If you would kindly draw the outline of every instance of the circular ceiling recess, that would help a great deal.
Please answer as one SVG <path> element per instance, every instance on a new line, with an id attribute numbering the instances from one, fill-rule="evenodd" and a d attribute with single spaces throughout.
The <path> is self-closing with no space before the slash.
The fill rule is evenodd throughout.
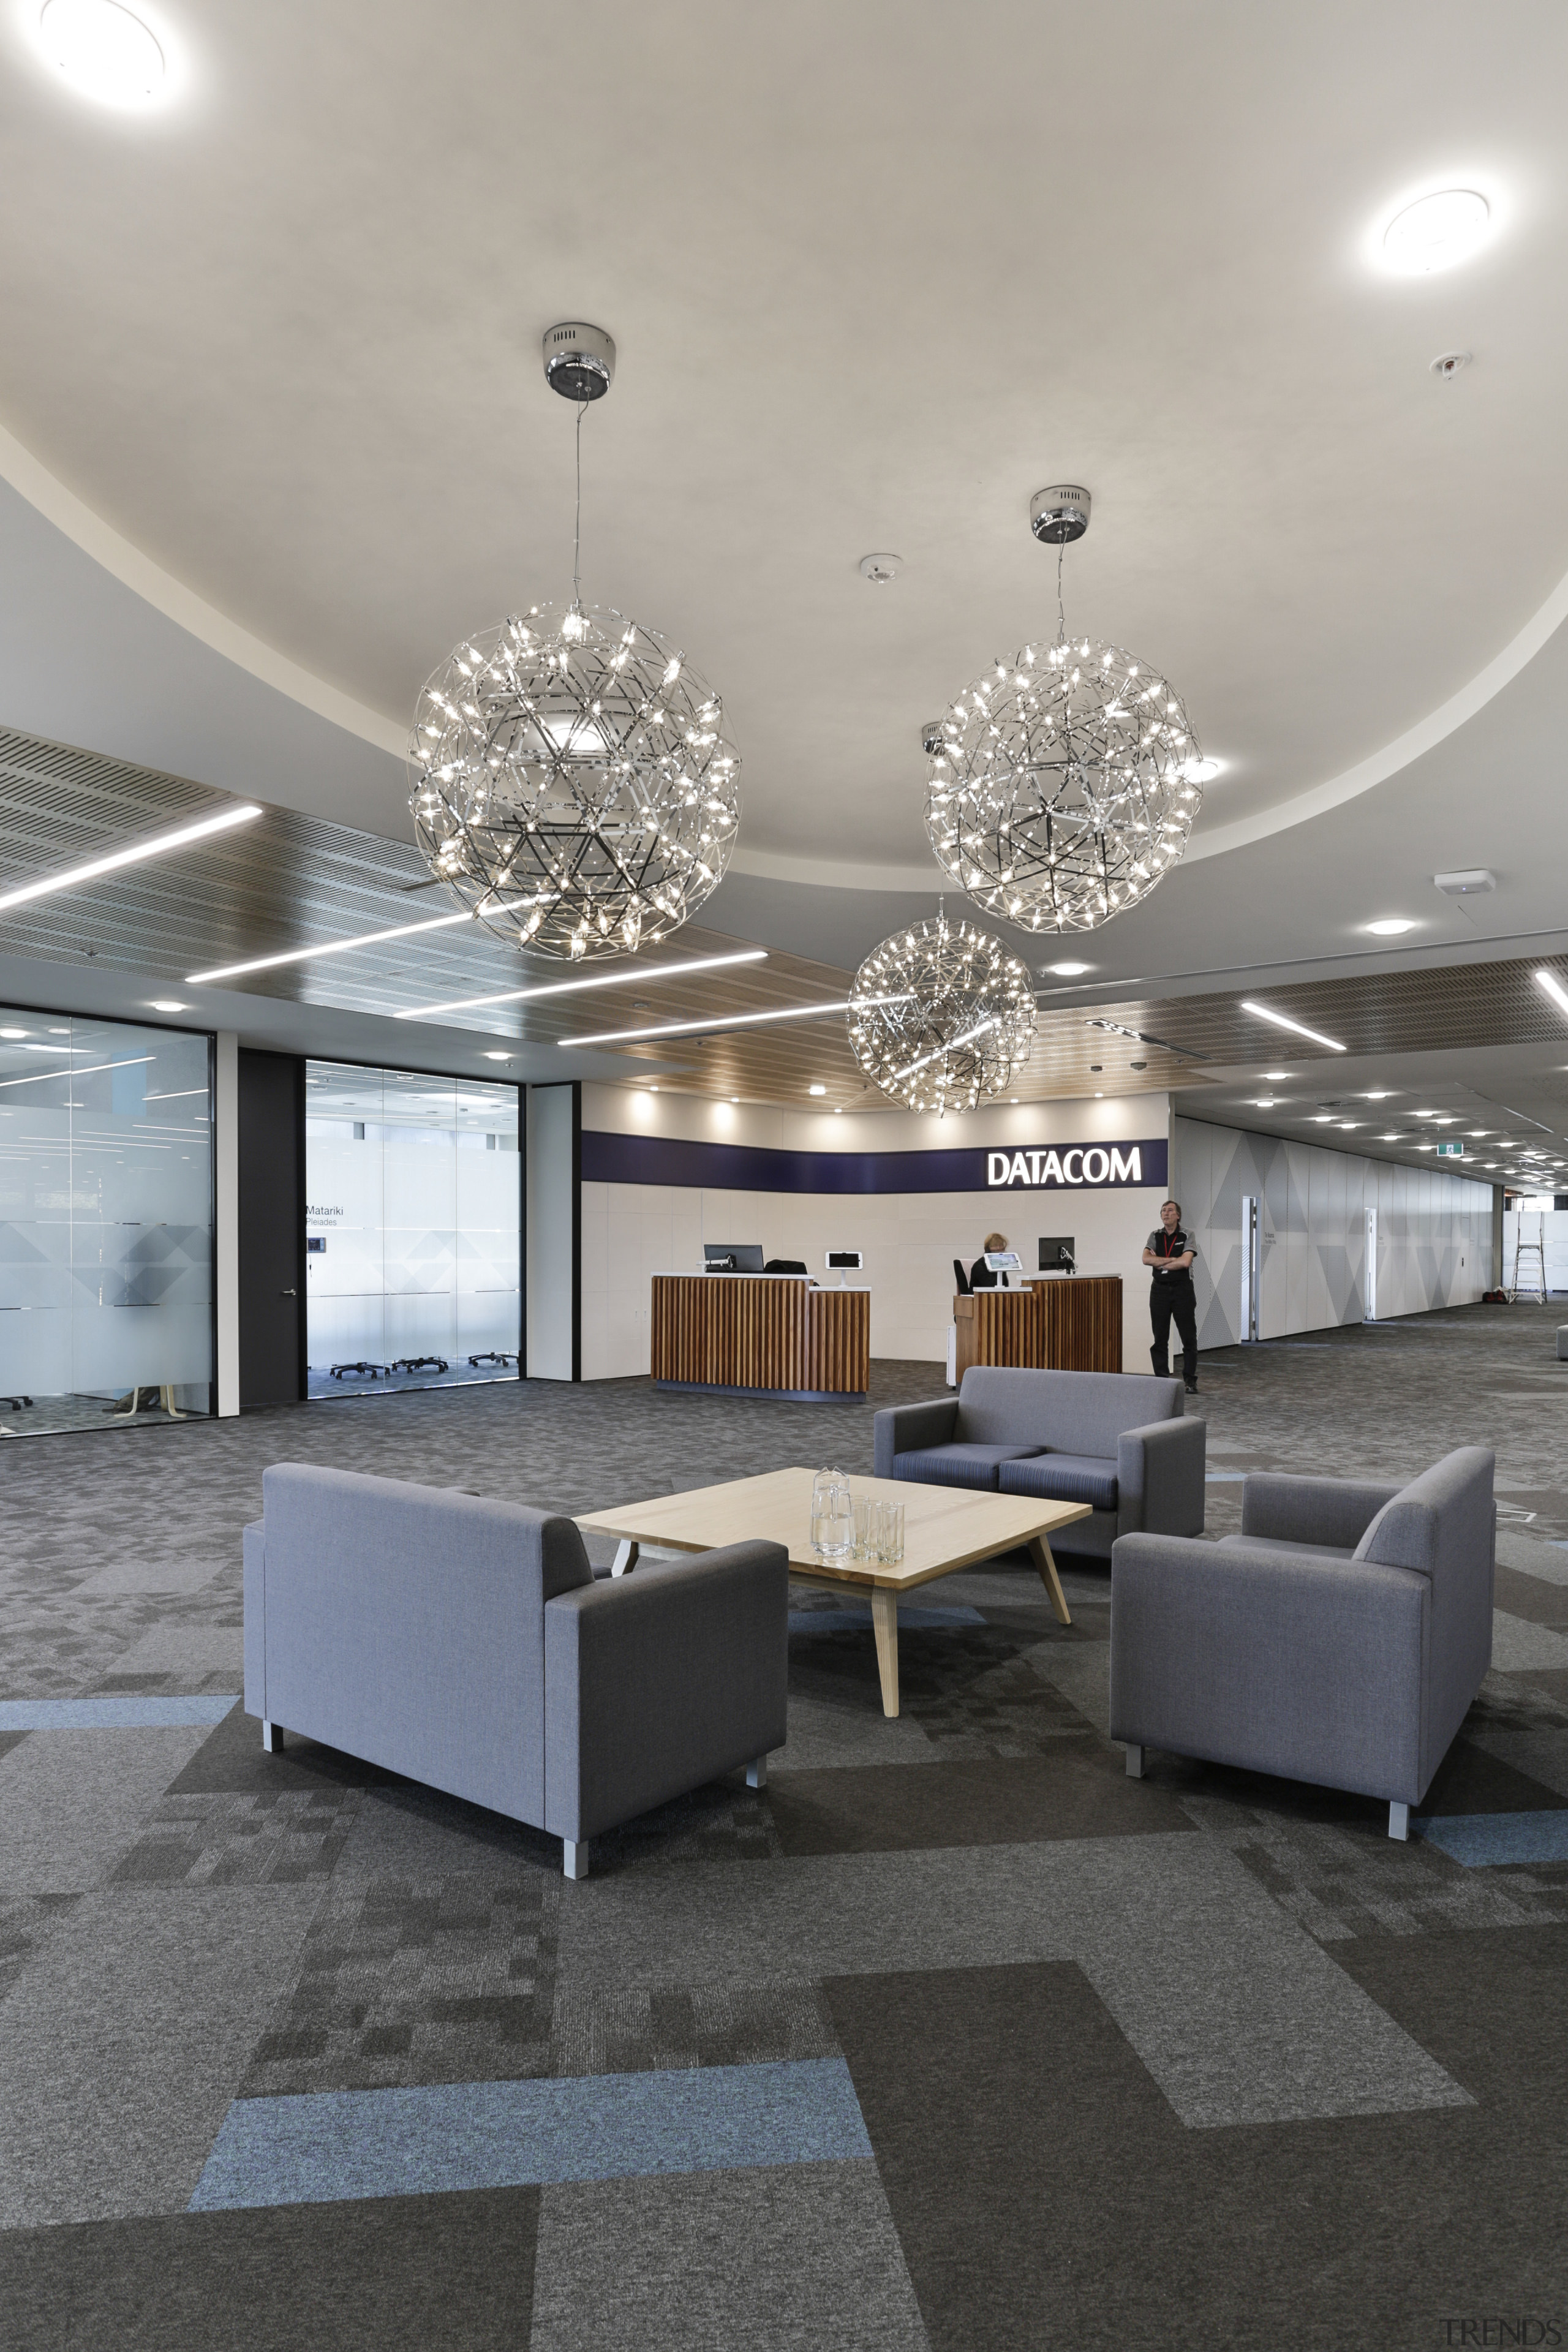
<path id="1" fill-rule="evenodd" d="M 1424 196 L 1398 212 L 1383 233 L 1383 252 L 1388 266 L 1403 274 L 1424 275 L 1445 269 L 1467 258 L 1485 240 L 1489 227 L 1490 208 L 1485 196 L 1471 189 L 1448 189 Z"/>
<path id="2" fill-rule="evenodd" d="M 143 105 L 160 94 L 167 68 L 163 48 L 148 26 L 118 0 L 46 0 L 39 19 L 39 37 L 45 55 L 74 89 L 101 103 L 123 106 Z"/>

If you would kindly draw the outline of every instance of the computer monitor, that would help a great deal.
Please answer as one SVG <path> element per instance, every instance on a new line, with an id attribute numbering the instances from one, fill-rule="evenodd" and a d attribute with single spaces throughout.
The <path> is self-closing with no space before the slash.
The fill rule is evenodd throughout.
<path id="1" fill-rule="evenodd" d="M 826 1270 L 830 1272 L 856 1270 L 861 1270 L 863 1264 L 863 1254 L 858 1251 L 830 1251 L 826 1254 Z"/>
<path id="2" fill-rule="evenodd" d="M 1022 1262 L 1016 1252 L 1008 1250 L 984 1253 L 984 1262 L 989 1271 L 994 1274 L 1021 1271 Z"/>
<path id="3" fill-rule="evenodd" d="M 722 1244 L 704 1243 L 705 1271 L 761 1274 L 764 1265 L 763 1252 L 761 1244 Z"/>
<path id="4" fill-rule="evenodd" d="M 1040 1237 L 1038 1244 L 1038 1266 L 1041 1271 L 1058 1271 L 1074 1272 L 1076 1268 L 1076 1242 L 1074 1237 Z"/>

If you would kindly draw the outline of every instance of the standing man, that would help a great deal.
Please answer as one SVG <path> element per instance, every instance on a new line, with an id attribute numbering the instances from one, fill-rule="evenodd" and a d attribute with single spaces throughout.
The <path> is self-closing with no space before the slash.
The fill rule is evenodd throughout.
<path id="1" fill-rule="evenodd" d="M 1142 1262 L 1152 1269 L 1151 1316 L 1153 1338 L 1151 1352 L 1155 1375 L 1169 1377 L 1168 1342 L 1171 1323 L 1173 1318 L 1183 1344 L 1183 1370 L 1186 1393 L 1197 1394 L 1196 1364 L 1195 1296 L 1191 1269 L 1197 1252 L 1181 1225 L 1181 1204 L 1169 1200 L 1162 1207 L 1160 1226 L 1151 1234 Z"/>

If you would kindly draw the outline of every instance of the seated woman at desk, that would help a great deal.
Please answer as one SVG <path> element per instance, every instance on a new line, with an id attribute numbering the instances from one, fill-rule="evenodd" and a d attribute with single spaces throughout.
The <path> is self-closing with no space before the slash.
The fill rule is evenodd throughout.
<path id="1" fill-rule="evenodd" d="M 974 1263 L 970 1271 L 970 1286 L 972 1290 L 998 1286 L 998 1276 L 988 1269 L 984 1254 Z M 984 1253 L 1004 1252 L 1009 1245 L 1004 1234 L 994 1233 L 987 1235 L 984 1244 Z"/>

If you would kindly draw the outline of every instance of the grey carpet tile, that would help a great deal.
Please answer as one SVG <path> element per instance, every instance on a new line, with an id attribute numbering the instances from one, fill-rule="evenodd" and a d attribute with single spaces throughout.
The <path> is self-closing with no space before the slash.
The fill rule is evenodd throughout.
<path id="1" fill-rule="evenodd" d="M 501 1878 L 468 1874 L 422 1880 L 384 1878 L 333 1882 L 303 1939 L 295 1979 L 282 1996 L 255 2047 L 240 2095 L 254 2096 L 552 2075 L 552 2021 L 555 1986 L 555 1929 L 562 1884 L 535 1872 Z"/>
<path id="2" fill-rule="evenodd" d="M 1005 2352 L 1059 2344 L 1100 2352 L 1391 2352 L 1458 2343 L 1461 2317 L 1504 2314 L 1561 2312 L 1565 2279 L 1561 2220 L 1563 2127 L 1563 1956 L 1544 1949 L 1543 1936 L 1369 1940 L 1348 1948 L 1367 1990 L 1473 2095 L 1474 2104 L 1421 2113 L 1207 2131 L 1183 2130 L 1079 1969 L 1052 1965 L 839 1979 L 826 1988 L 935 2352 Z"/>
<path id="3" fill-rule="evenodd" d="M 195 1890 L 135 1887 L 92 1892 L 71 1908 L 26 1967 L 5 2003 L 0 2038 L 0 2230 L 184 2210 L 268 2018 L 294 1970 L 298 1952 L 322 1890 L 313 1885 Z"/>
<path id="4" fill-rule="evenodd" d="M 1173 1797 L 1158 1798 L 1126 1776 L 1122 1759 L 1082 1727 L 1078 1738 L 1038 1754 L 938 1757 L 931 1769 L 914 1773 L 898 1765 L 817 1770 L 777 1769 L 771 1780 L 770 1800 L 783 1850 L 789 1854 L 860 1853 L 1120 1835 L 1146 1836 L 1153 1829 L 1180 1831 L 1186 1820 Z"/>
<path id="5" fill-rule="evenodd" d="M 999 1757 L 1040 1754 L 1059 1738 L 1081 1736 L 1090 1727 L 1058 1688 L 1047 1680 L 1039 1660 L 1058 1633 L 1064 1643 L 1092 1637 L 1059 1627 L 1047 1616 L 1019 1614 L 1020 1632 L 1001 1624 L 900 1628 L 899 1654 L 901 1718 L 916 1726 L 935 1756 Z M 792 1708 L 797 1695 L 820 1706 L 873 1717 L 881 1706 L 874 1640 L 868 1625 L 835 1626 L 838 1612 L 830 1606 L 817 1612 L 822 1629 L 792 1633 L 790 1663 Z"/>
<path id="6" fill-rule="evenodd" d="M 1499 1563 L 1543 1583 L 1558 1587 L 1568 1586 L 1568 1546 L 1499 1526 L 1495 1555 Z"/>
<path id="7" fill-rule="evenodd" d="M 313 1742 L 289 1738 L 281 1752 L 268 1754 L 262 1748 L 259 1720 L 245 1713 L 242 1704 L 232 1708 L 205 1738 L 169 1786 L 170 1795 L 247 1794 L 268 1799 L 282 1790 L 368 1790 L 404 1785 L 380 1768 Z"/>
<path id="8" fill-rule="evenodd" d="M 929 2352 L 929 2342 L 877 2168 L 869 2162 L 841 2162 L 552 2187 L 542 2191 L 531 2352 Z"/>
<path id="9" fill-rule="evenodd" d="M 1568 1740 L 1568 1674 L 1563 1669 L 1548 1670 L 1524 1677 L 1494 1671 L 1488 1674 L 1467 1717 L 1465 1727 L 1467 1736 L 1481 1728 L 1502 1730 L 1525 1730 L 1561 1734 Z"/>
<path id="10" fill-rule="evenodd" d="M 552 2030 L 552 2075 L 561 2076 L 616 2074 L 652 2069 L 748 2064 L 835 2057 L 838 2049 L 818 1988 L 809 1983 L 761 1981 L 756 1983 L 615 1990 L 576 1995 L 558 1985 Z"/>
<path id="11" fill-rule="evenodd" d="M 938 1753 L 913 1717 L 906 1713 L 890 1719 L 882 1714 L 879 1694 L 858 1675 L 839 1682 L 807 1675 L 798 1650 L 792 1657 L 786 1746 L 770 1760 L 770 1769 L 847 1768 L 863 1763 L 920 1765 L 939 1760 Z"/>
<path id="12" fill-rule="evenodd" d="M 1531 1622 L 1498 1609 L 1493 1613 L 1492 1671 L 1506 1674 L 1534 1670 L 1560 1671 L 1568 1667 L 1568 1633 L 1551 1624 Z"/>
<path id="13" fill-rule="evenodd" d="M 65 1914 L 82 1898 L 77 1895 L 17 1895 L 8 1891 L 0 1903 L 0 2002 L 4 2000 L 58 1926 Z"/>
<path id="14" fill-rule="evenodd" d="M 0 2236 L 0 2346 L 7 2352 L 523 2352 L 529 2342 L 539 2192 L 530 2188 L 208 2213 L 16 2231 Z"/>
<path id="15" fill-rule="evenodd" d="M 1498 1607 L 1515 1618 L 1560 1628 L 1568 1627 L 1568 1578 L 1560 1583 L 1526 1570 L 1510 1567 L 1500 1559 L 1495 1566 L 1494 1599 Z"/>
<path id="16" fill-rule="evenodd" d="M 102 1885 L 137 1840 L 144 1819 L 205 1736 L 205 1727 L 125 1729 L 43 1729 L 31 1732 L 0 1759 L 0 1885 L 11 1893 L 75 1893 Z"/>
<path id="17" fill-rule="evenodd" d="M 340 1860 L 363 1798 L 358 1789 L 329 1789 L 312 1791 L 285 1790 L 272 1797 L 247 1795 L 164 1795 L 153 1806 L 136 1839 L 118 1862 L 111 1882 L 117 1885 L 213 1886 L 302 1884 L 327 1880 Z"/>
<path id="18" fill-rule="evenodd" d="M 150 1627 L 119 1657 L 98 1688 L 166 1687 L 170 1692 L 241 1691 L 243 1681 L 243 1623 L 184 1623 L 167 1618 Z"/>
<path id="19" fill-rule="evenodd" d="M 1217 1797 L 1188 1795 L 1181 1802 L 1198 1827 L 1228 1847 L 1281 1908 L 1321 1943 L 1334 1945 L 1367 1934 L 1405 1936 L 1526 1926 L 1568 1916 L 1568 1906 L 1548 1895 L 1515 1885 L 1511 1870 L 1468 1871 L 1418 1836 L 1404 1843 L 1389 1839 L 1379 1823 L 1300 1820 Z"/>
<path id="20" fill-rule="evenodd" d="M 719 1864 L 628 1872 L 575 1886 L 560 1916 L 560 1980 L 574 1992 L 745 1981 L 765 1953 L 769 1973 L 791 1978 L 1077 1958 L 1182 2120 L 1195 2127 L 1441 2105 L 1464 2095 L 1344 1978 L 1226 1849 L 1209 1838 L 1154 1831 L 1147 1836 L 793 1859 L 762 1870 Z"/>
<path id="21" fill-rule="evenodd" d="M 1475 1745 L 1524 1778 L 1568 1802 L 1568 1741 L 1553 1729 L 1513 1729 L 1479 1726 L 1468 1733 Z"/>

